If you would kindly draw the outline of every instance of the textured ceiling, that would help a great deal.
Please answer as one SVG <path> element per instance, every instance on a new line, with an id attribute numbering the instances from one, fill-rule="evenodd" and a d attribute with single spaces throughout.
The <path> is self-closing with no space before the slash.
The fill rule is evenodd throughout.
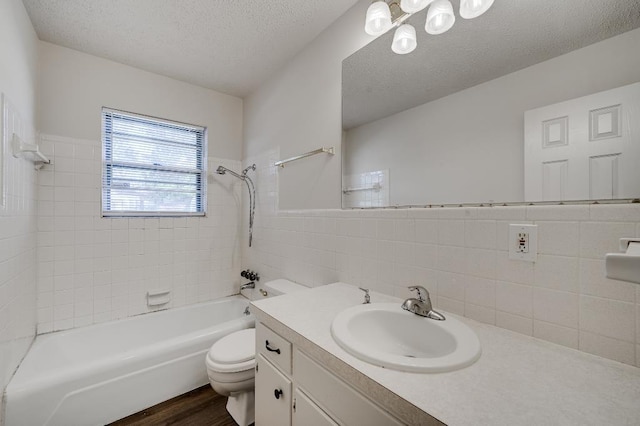
<path id="1" fill-rule="evenodd" d="M 426 10 L 407 20 L 417 28 L 418 46 L 412 54 L 396 55 L 391 50 L 392 30 L 343 61 L 343 127 L 349 129 L 431 101 L 622 33 L 640 26 L 640 0 L 498 0 L 487 13 L 473 20 L 465 20 L 457 16 L 455 25 L 447 33 L 436 36 L 428 35 L 424 30 Z M 459 0 L 452 0 L 457 15 Z"/>
<path id="2" fill-rule="evenodd" d="M 232 95 L 244 97 L 256 88 L 355 3 L 356 0 L 128 0 L 22 0 L 38 35 L 42 40 Z"/>

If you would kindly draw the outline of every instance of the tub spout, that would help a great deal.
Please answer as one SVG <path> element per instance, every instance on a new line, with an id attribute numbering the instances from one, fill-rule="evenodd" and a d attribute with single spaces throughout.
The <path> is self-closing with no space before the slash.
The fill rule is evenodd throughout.
<path id="1" fill-rule="evenodd" d="M 255 282 L 251 281 L 253 282 L 251 282 L 241 285 L 240 289 L 241 291 L 245 289 L 250 288 L 252 289 L 255 288 Z"/>

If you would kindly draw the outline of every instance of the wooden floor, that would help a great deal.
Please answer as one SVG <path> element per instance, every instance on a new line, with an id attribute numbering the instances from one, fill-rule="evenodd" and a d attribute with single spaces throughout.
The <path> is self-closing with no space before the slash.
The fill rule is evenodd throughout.
<path id="1" fill-rule="evenodd" d="M 209 384 L 202 387 L 134 414 L 110 424 L 109 426 L 166 426 L 170 425 L 181 426 L 238 426 L 225 409 L 227 399 L 215 393 Z"/>

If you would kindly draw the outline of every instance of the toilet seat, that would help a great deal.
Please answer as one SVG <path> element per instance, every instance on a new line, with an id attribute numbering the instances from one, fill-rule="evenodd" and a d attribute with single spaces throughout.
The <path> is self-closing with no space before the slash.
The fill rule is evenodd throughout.
<path id="1" fill-rule="evenodd" d="M 207 367 L 213 371 L 221 373 L 230 373 L 244 371 L 253 369 L 255 365 L 255 328 L 237 331 L 222 338 L 213 344 L 207 355 L 206 360 Z"/>

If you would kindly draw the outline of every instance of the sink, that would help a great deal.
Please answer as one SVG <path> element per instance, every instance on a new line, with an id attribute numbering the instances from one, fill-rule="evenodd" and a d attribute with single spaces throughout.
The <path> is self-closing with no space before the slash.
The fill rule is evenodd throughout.
<path id="1" fill-rule="evenodd" d="M 399 303 L 374 303 L 354 306 L 339 313 L 332 322 L 331 331 L 334 340 L 345 350 L 352 355 L 366 362 L 386 368 L 409 372 L 432 373 L 452 371 L 469 366 L 479 359 L 481 352 L 480 342 L 474 331 L 465 324 L 448 314 L 445 321 L 438 321 L 416 315 L 402 309 Z"/>

